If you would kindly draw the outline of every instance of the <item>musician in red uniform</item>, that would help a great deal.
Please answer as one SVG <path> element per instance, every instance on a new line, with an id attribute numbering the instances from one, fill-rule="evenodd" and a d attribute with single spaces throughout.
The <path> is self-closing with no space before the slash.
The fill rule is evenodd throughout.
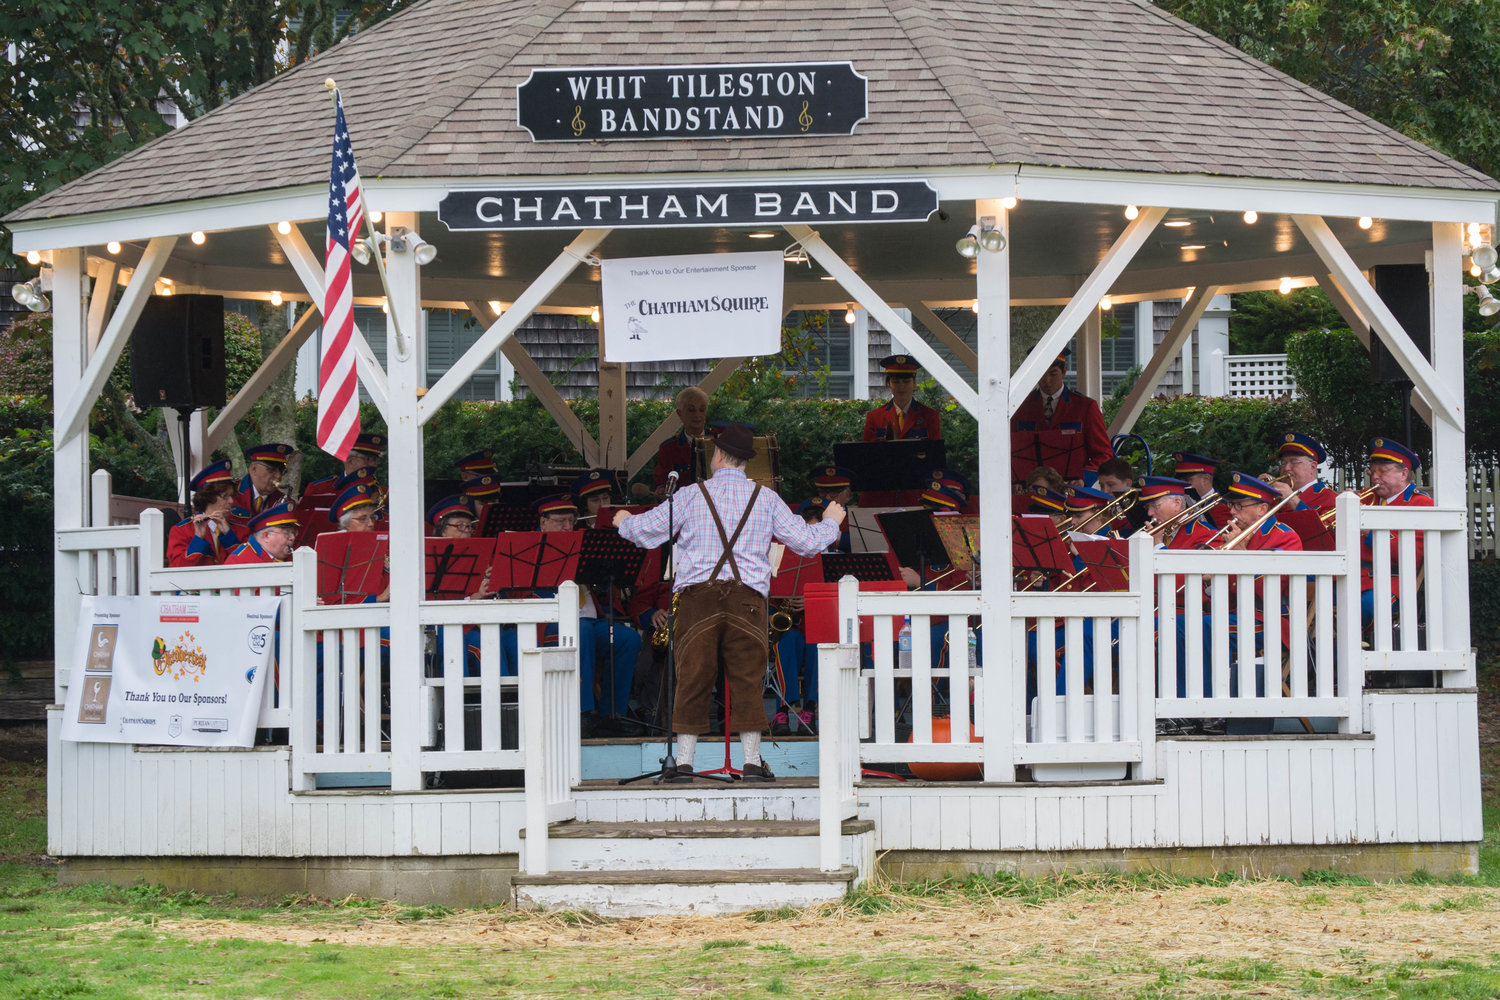
<path id="1" fill-rule="evenodd" d="M 1391 439 L 1378 437 L 1372 440 L 1368 464 L 1373 494 L 1366 498 L 1365 506 L 1434 507 L 1434 499 L 1416 486 L 1413 480 L 1415 472 L 1420 466 L 1420 459 L 1413 450 Z M 1361 578 L 1363 621 L 1367 625 L 1373 621 L 1373 531 L 1361 532 Z M 1390 536 L 1391 599 L 1393 604 L 1399 599 L 1399 534 L 1393 531 Z M 1415 539 L 1416 569 L 1420 569 L 1423 561 L 1424 539 L 1422 532 L 1417 532 Z"/>
<path id="2" fill-rule="evenodd" d="M 282 503 L 265 509 L 251 518 L 248 525 L 250 533 L 250 539 L 236 548 L 224 561 L 224 565 L 240 565 L 282 562 L 290 557 L 299 529 L 296 517 L 287 504 Z"/>
<path id="3" fill-rule="evenodd" d="M 288 458 L 295 450 L 292 445 L 281 443 L 263 443 L 248 449 L 245 454 L 248 464 L 247 475 L 241 480 L 235 506 L 253 515 L 281 503 L 287 499 L 280 489 L 280 481 L 285 474 Z"/>
<path id="4" fill-rule="evenodd" d="M 658 447 L 653 479 L 659 495 L 663 495 L 670 473 L 676 471 L 679 475 L 679 488 L 695 482 L 697 465 L 694 449 L 694 440 L 707 434 L 708 395 L 696 386 L 688 386 L 676 395 L 676 414 L 682 425 L 678 433 L 664 441 Z"/>
<path id="5" fill-rule="evenodd" d="M 330 506 L 341 490 L 338 486 L 343 476 L 364 469 L 369 469 L 373 472 L 384 452 L 386 438 L 382 435 L 372 434 L 359 434 L 343 464 L 343 473 L 314 481 L 307 484 L 298 503 L 298 508 L 321 507 Z"/>
<path id="6" fill-rule="evenodd" d="M 457 460 L 456 465 L 459 470 L 461 481 L 465 483 L 485 475 L 492 475 L 498 477 L 499 473 L 493 459 L 493 452 L 489 449 L 480 449 Z"/>
<path id="7" fill-rule="evenodd" d="M 1297 510 L 1315 510 L 1320 513 L 1334 509 L 1337 493 L 1335 489 L 1317 478 L 1318 468 L 1327 458 L 1326 450 L 1318 441 L 1307 434 L 1289 432 L 1284 435 L 1279 448 L 1279 472 L 1290 479 L 1289 483 L 1275 481 L 1270 484 L 1279 495 L 1285 496 L 1292 492 L 1299 492 L 1297 503 L 1286 509 Z"/>
<path id="8" fill-rule="evenodd" d="M 1095 471 L 1104 462 L 1115 456 L 1097 400 L 1068 390 L 1064 383 L 1068 365 L 1068 351 L 1064 350 L 1049 366 L 1038 381 L 1036 389 L 1028 395 L 1012 418 L 1011 427 L 1012 432 L 1029 432 L 1058 430 L 1084 435 L 1085 471 Z"/>
<path id="9" fill-rule="evenodd" d="M 880 363 L 885 374 L 883 379 L 892 392 L 891 402 L 867 412 L 862 437 L 863 442 L 914 439 L 939 439 L 943 436 L 937 411 L 915 400 L 916 377 L 919 367 L 915 359 L 905 353 L 884 357 Z"/>
<path id="10" fill-rule="evenodd" d="M 1145 530 L 1152 532 L 1156 538 L 1157 546 L 1175 550 L 1199 548 L 1217 531 L 1210 523 L 1197 516 L 1183 521 L 1180 517 L 1189 507 L 1186 496 L 1187 482 L 1177 478 L 1149 476 L 1144 478 L 1139 497 L 1149 519 Z"/>
<path id="11" fill-rule="evenodd" d="M 1196 503 L 1218 494 L 1214 482 L 1214 476 L 1221 461 L 1201 455 L 1174 451 L 1174 476 L 1188 483 L 1187 496 L 1190 503 Z M 1201 518 L 1213 524 L 1216 529 L 1225 527 L 1231 521 L 1231 513 L 1228 505 L 1221 501 L 1200 514 Z"/>
<path id="12" fill-rule="evenodd" d="M 193 477 L 190 486 L 193 493 L 194 516 L 173 526 L 168 533 L 167 564 L 170 568 L 221 564 L 241 542 L 231 525 L 236 487 L 227 459 L 208 466 Z"/>
<path id="13" fill-rule="evenodd" d="M 587 526 L 596 526 L 597 513 L 602 507 L 612 504 L 614 497 L 614 473 L 607 469 L 591 469 L 577 476 L 572 485 L 572 492 L 578 507 L 578 520 Z"/>
<path id="14" fill-rule="evenodd" d="M 1243 472 L 1234 472 L 1228 492 L 1228 502 L 1234 518 L 1234 526 L 1220 536 L 1213 547 L 1220 548 L 1230 547 L 1252 551 L 1266 550 L 1303 551 L 1301 537 L 1293 530 L 1280 522 L 1271 513 L 1271 505 L 1279 499 L 1274 488 L 1267 482 Z M 1248 539 L 1237 541 L 1248 531 Z"/>

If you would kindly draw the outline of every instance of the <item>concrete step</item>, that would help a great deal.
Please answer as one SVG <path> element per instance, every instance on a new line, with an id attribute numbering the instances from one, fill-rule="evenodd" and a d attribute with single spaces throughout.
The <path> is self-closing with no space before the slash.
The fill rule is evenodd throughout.
<path id="1" fill-rule="evenodd" d="M 834 872 L 822 872 L 814 868 L 788 868 L 753 871 L 729 870 L 682 870 L 554 872 L 542 876 L 518 875 L 513 878 L 516 908 L 536 910 L 582 910 L 613 917 L 683 914 L 722 915 L 786 906 L 803 907 L 841 899 L 856 883 L 860 873 L 851 865 Z"/>
<path id="2" fill-rule="evenodd" d="M 723 869 L 728 863 L 743 870 L 816 868 L 819 860 L 818 823 L 811 821 L 709 821 L 607 822 L 562 822 L 549 827 L 547 865 L 551 871 L 645 871 L 664 868 L 689 871 Z M 841 825 L 841 861 L 867 872 L 873 852 L 873 822 L 867 820 L 848 819 Z"/>

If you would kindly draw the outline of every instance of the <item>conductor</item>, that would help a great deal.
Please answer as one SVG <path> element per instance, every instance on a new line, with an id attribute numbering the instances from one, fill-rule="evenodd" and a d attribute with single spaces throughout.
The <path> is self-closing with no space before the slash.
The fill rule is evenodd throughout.
<path id="1" fill-rule="evenodd" d="M 756 455 L 749 427 L 731 423 L 716 439 L 709 480 L 684 491 L 675 513 L 677 566 L 674 580 L 678 667 L 674 728 L 678 734 L 677 760 L 668 767 L 668 780 L 680 782 L 693 778 L 693 758 L 699 734 L 708 734 L 711 693 L 720 659 L 724 663 L 732 710 L 731 724 L 738 730 L 744 755 L 743 780 L 770 782 L 775 777 L 760 757 L 761 734 L 768 726 L 761 692 L 768 655 L 767 598 L 771 576 L 770 547 L 773 538 L 804 557 L 820 553 L 837 540 L 845 509 L 839 503 L 829 503 L 820 522 L 808 523 L 791 511 L 778 495 L 747 479 L 744 466 Z M 621 536 L 643 548 L 656 548 L 668 541 L 668 504 L 662 504 L 640 515 L 618 514 L 615 524 Z"/>

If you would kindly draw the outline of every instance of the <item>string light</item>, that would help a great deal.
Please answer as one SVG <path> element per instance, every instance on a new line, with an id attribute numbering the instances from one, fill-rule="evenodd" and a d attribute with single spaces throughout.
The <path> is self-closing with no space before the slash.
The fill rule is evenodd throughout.
<path id="1" fill-rule="evenodd" d="M 372 211 L 369 215 L 370 221 L 377 224 L 381 222 L 383 217 L 383 213 L 379 211 Z"/>
<path id="2" fill-rule="evenodd" d="M 976 298 L 971 305 L 971 311 L 976 314 L 978 314 L 980 309 L 979 303 Z"/>
<path id="3" fill-rule="evenodd" d="M 200 231 L 194 231 L 190 237 L 192 243 L 196 245 L 202 245 L 205 243 L 206 239 L 204 232 Z"/>
<path id="4" fill-rule="evenodd" d="M 41 256 L 39 252 L 35 250 L 27 251 L 26 257 L 27 263 L 31 265 L 38 265 L 41 261 Z"/>
<path id="5" fill-rule="evenodd" d="M 1099 303 L 1100 310 L 1107 311 L 1112 310 L 1113 303 L 1110 296 L 1107 295 L 1102 297 Z"/>
<path id="6" fill-rule="evenodd" d="M 1001 203 L 1004 208 L 1008 210 L 1014 209 L 1018 203 L 1018 199 L 1014 196 L 1008 196 L 1001 199 Z"/>
<path id="7" fill-rule="evenodd" d="M 852 326 L 856 321 L 857 317 L 852 303 L 847 305 L 844 317 L 846 324 Z"/>
<path id="8" fill-rule="evenodd" d="M 1258 220 L 1258 212 L 1254 210 L 1247 210 L 1243 216 L 1243 221 L 1247 224 L 1255 224 Z"/>
<path id="9" fill-rule="evenodd" d="M 1139 209 L 1136 205 L 1132 204 L 1126 206 L 1124 210 L 1124 215 L 1127 220 L 1135 220 L 1139 214 Z"/>
<path id="10" fill-rule="evenodd" d="M 1288 277 L 1282 277 L 1279 283 L 1278 290 L 1281 295 L 1288 295 L 1292 290 L 1292 280 Z"/>
<path id="11" fill-rule="evenodd" d="M 291 231 L 291 225 L 289 221 L 283 220 L 277 224 L 277 231 L 282 235 L 289 235 Z"/>
<path id="12" fill-rule="evenodd" d="M 1366 216 L 1359 218 L 1358 223 L 1359 228 L 1363 230 L 1367 230 L 1371 228 L 1373 224 L 1373 218 Z"/>
<path id="13" fill-rule="evenodd" d="M 283 298 L 280 292 L 273 290 L 270 295 L 270 302 L 272 306 L 281 306 L 283 302 Z"/>
<path id="14" fill-rule="evenodd" d="M 590 318 L 593 323 L 598 324 L 600 321 L 601 316 L 599 307 L 595 306 L 591 311 Z"/>
<path id="15" fill-rule="evenodd" d="M 106 249 L 109 254 L 114 255 L 119 253 L 121 249 L 121 244 L 117 241 L 111 241 L 106 245 Z"/>

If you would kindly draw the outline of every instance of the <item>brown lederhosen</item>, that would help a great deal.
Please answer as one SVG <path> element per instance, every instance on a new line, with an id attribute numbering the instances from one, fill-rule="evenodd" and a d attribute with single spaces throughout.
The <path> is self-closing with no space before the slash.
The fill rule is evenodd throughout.
<path id="1" fill-rule="evenodd" d="M 719 665 L 723 663 L 730 691 L 731 709 L 730 729 L 735 732 L 764 731 L 768 726 L 762 695 L 768 652 L 766 597 L 743 583 L 732 550 L 748 520 L 761 488 L 757 485 L 732 536 L 727 534 L 709 493 L 702 483 L 698 483 L 725 549 L 706 581 L 684 587 L 678 595 L 676 664 L 678 670 L 673 729 L 682 734 L 708 734 L 711 694 Z M 716 579 L 726 562 L 734 576 L 734 581 Z"/>

